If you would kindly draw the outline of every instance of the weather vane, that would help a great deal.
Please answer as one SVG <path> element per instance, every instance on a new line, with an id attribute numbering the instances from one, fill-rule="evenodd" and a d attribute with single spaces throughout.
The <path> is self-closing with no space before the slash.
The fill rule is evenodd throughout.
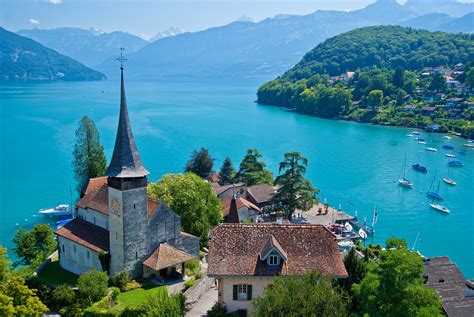
<path id="1" fill-rule="evenodd" d="M 121 63 L 120 64 L 121 67 L 119 68 L 123 69 L 124 62 L 127 61 L 127 57 L 126 59 L 123 55 L 124 48 L 122 46 L 120 49 L 120 57 L 119 57 L 115 60 L 117 60 Z"/>

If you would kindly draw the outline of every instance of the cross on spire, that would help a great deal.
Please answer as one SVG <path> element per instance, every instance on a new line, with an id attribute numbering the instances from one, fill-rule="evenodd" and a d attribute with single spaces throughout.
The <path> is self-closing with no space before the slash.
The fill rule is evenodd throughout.
<path id="1" fill-rule="evenodd" d="M 118 60 L 120 62 L 120 66 L 122 67 L 119 67 L 123 70 L 124 67 L 123 66 L 125 61 L 127 61 L 127 57 L 126 59 L 123 55 L 124 48 L 122 46 L 120 49 L 120 56 L 117 58 L 115 59 Z"/>

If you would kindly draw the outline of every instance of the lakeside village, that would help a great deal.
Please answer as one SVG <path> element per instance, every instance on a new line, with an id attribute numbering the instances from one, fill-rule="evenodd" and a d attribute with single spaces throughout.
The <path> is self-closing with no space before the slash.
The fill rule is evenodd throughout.
<path id="1" fill-rule="evenodd" d="M 236 173 L 229 159 L 225 161 L 219 173 L 212 173 L 212 160 L 205 149 L 195 152 L 186 169 L 196 173 L 166 175 L 155 184 L 148 181 L 148 172 L 141 160 L 132 132 L 132 126 L 128 116 L 122 63 L 120 113 L 113 155 L 103 176 L 87 178 L 72 219 L 63 219 L 54 235 L 47 225 L 38 225 L 30 232 L 20 229 L 14 239 L 16 253 L 23 268 L 14 271 L 6 265 L 5 250 L 0 249 L 3 258 L 0 282 L 0 316 L 39 316 L 44 312 L 52 311 L 68 316 L 199 316 L 207 312 L 208 316 L 345 316 L 349 315 L 394 316 L 474 316 L 474 282 L 466 280 L 455 264 L 446 257 L 423 258 L 401 239 L 389 238 L 385 249 L 378 245 L 365 246 L 367 237 L 375 234 L 378 214 L 375 210 L 370 224 L 316 199 L 318 191 L 304 176 L 307 160 L 298 153 L 287 153 L 280 167 L 280 174 L 274 182 L 255 148 L 248 151 Z M 70 214 L 67 205 L 43 212 L 53 216 Z M 240 182 L 234 182 L 235 175 L 240 176 Z"/>
<path id="2" fill-rule="evenodd" d="M 384 116 L 378 108 L 379 115 L 372 119 L 373 122 L 383 125 L 401 125 L 424 129 L 429 132 L 451 133 L 457 136 L 463 136 L 470 139 L 473 127 L 469 124 L 473 120 L 474 106 L 474 91 L 466 85 L 465 80 L 466 75 L 465 71 L 466 65 L 459 63 L 451 67 L 447 66 L 431 67 L 425 67 L 412 73 L 416 78 L 415 85 L 397 100 L 396 107 L 392 109 L 391 117 Z M 329 77 L 329 84 L 335 84 L 339 82 L 352 85 L 357 85 L 356 72 L 350 71 L 341 75 Z M 359 107 L 364 106 L 364 98 L 352 101 L 352 105 Z M 346 119 L 361 120 L 357 118 L 352 118 L 350 114 Z M 414 120 L 417 115 L 421 115 L 421 120 Z M 465 146 L 474 147 L 469 141 Z"/>

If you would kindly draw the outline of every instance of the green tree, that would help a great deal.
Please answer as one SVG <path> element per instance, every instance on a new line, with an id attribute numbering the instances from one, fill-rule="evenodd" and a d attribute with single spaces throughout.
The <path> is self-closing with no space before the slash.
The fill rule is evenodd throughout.
<path id="1" fill-rule="evenodd" d="M 431 81 L 429 88 L 432 92 L 433 91 L 437 92 L 444 91 L 446 87 L 446 78 L 440 73 L 435 73 L 432 78 Z"/>
<path id="2" fill-rule="evenodd" d="M 275 184 L 279 186 L 277 191 L 272 200 L 277 204 L 277 206 L 282 208 L 289 220 L 291 220 L 292 216 L 296 209 L 299 209 L 305 211 L 310 209 L 314 204 L 318 202 L 316 196 L 319 192 L 319 190 L 315 188 L 309 180 L 305 178 L 306 168 L 308 162 L 306 158 L 301 156 L 299 152 L 290 152 L 285 154 L 284 159 L 279 166 L 279 171 L 280 175 L 275 179 Z"/>
<path id="3" fill-rule="evenodd" d="M 42 316 L 48 309 L 41 301 L 36 294 L 36 290 L 28 288 L 25 284 L 25 280 L 19 275 L 9 269 L 10 262 L 7 257 L 6 247 L 0 246 L 0 316 Z"/>
<path id="4" fill-rule="evenodd" d="M 469 70 L 468 72 L 467 70 L 465 82 L 466 86 L 470 88 L 470 89 L 474 89 L 474 67 L 471 67 Z"/>
<path id="5" fill-rule="evenodd" d="M 346 256 L 343 261 L 348 275 L 348 279 L 344 280 L 344 284 L 348 290 L 353 284 L 358 283 L 363 279 L 367 270 L 366 266 L 364 262 L 357 254 L 355 248 L 351 248 Z"/>
<path id="6" fill-rule="evenodd" d="M 108 277 L 106 273 L 98 271 L 94 269 L 79 276 L 77 283 L 78 288 L 79 296 L 84 302 L 87 306 L 94 302 L 99 300 L 107 294 L 108 281 Z"/>
<path id="7" fill-rule="evenodd" d="M 347 303 L 338 291 L 333 287 L 329 278 L 324 276 L 319 272 L 314 271 L 302 276 L 281 276 L 275 277 L 272 286 L 265 288 L 263 296 L 254 298 L 252 302 L 253 306 L 253 313 L 255 317 L 288 316 L 332 316 L 336 317 L 348 315 Z"/>
<path id="8" fill-rule="evenodd" d="M 50 226 L 46 224 L 36 224 L 30 232 L 22 228 L 18 229 L 13 239 L 14 245 L 13 250 L 20 260 L 14 264 L 16 266 L 20 264 L 30 266 L 34 269 L 38 267 L 56 248 L 57 244 L 54 239 L 54 234 Z"/>
<path id="9" fill-rule="evenodd" d="M 392 78 L 392 81 L 393 85 L 399 88 L 403 88 L 405 84 L 405 69 L 404 71 L 403 67 L 397 67 Z"/>
<path id="10" fill-rule="evenodd" d="M 403 239 L 398 238 L 394 237 L 390 237 L 392 238 L 387 239 L 386 243 L 386 247 L 387 249 L 398 248 L 408 248 L 408 246 L 405 240 Z"/>
<path id="11" fill-rule="evenodd" d="M 106 170 L 106 160 L 103 148 L 100 143 L 100 136 L 95 124 L 91 119 L 84 115 L 80 121 L 75 133 L 75 144 L 73 152 L 73 161 L 74 175 L 77 182 L 77 190 L 80 194 L 90 178 L 98 177 L 104 175 Z"/>
<path id="12" fill-rule="evenodd" d="M 221 206 L 217 197 L 212 190 L 211 185 L 192 173 L 187 173 L 183 174 L 167 174 L 155 184 L 149 184 L 148 189 L 148 195 L 165 202 L 169 207 L 181 217 L 181 225 L 184 231 L 197 236 L 201 238 L 201 243 L 207 246 L 208 233 L 211 228 L 222 221 Z"/>
<path id="13" fill-rule="evenodd" d="M 236 172 L 231 160 L 230 157 L 226 157 L 220 169 L 219 175 L 220 179 L 220 182 L 222 185 L 229 184 L 233 183 L 233 180 Z"/>
<path id="14" fill-rule="evenodd" d="M 62 308 L 67 307 L 71 305 L 75 302 L 75 293 L 73 289 L 69 286 L 65 284 L 62 284 L 57 287 L 52 291 L 51 295 L 52 309 L 58 311 Z"/>
<path id="15" fill-rule="evenodd" d="M 396 243 L 401 247 L 394 249 L 388 249 L 380 253 L 379 259 L 369 263 L 367 273 L 360 283 L 352 286 L 355 297 L 360 304 L 360 308 L 362 313 L 372 316 L 441 316 L 441 304 L 434 290 L 424 287 L 422 275 L 423 273 L 423 265 L 421 257 L 416 253 L 409 250 L 401 243 Z M 408 314 L 408 312 L 413 312 L 413 314 Z M 430 313 L 427 315 L 422 315 L 426 313 Z"/>
<path id="16" fill-rule="evenodd" d="M 154 317 L 179 317 L 184 316 L 185 310 L 185 298 L 183 294 L 179 293 L 171 295 L 168 295 L 167 292 L 160 292 L 156 294 L 146 297 L 146 301 L 140 307 L 141 311 L 145 312 L 145 316 Z"/>
<path id="17" fill-rule="evenodd" d="M 258 184 L 272 184 L 273 182 L 272 175 L 270 171 L 265 168 L 266 164 L 258 160 L 263 157 L 257 149 L 248 149 L 246 154 L 240 164 L 239 170 L 236 175 L 236 178 L 246 183 L 247 186 L 250 186 Z"/>
<path id="18" fill-rule="evenodd" d="M 126 290 L 128 282 L 129 282 L 129 276 L 127 272 L 128 271 L 120 271 L 122 272 L 118 272 L 113 275 L 109 277 L 109 286 L 111 286 L 119 288 L 122 292 Z"/>
<path id="19" fill-rule="evenodd" d="M 367 97 L 366 103 L 367 101 L 367 107 L 370 109 L 374 112 L 379 108 L 382 106 L 383 98 L 383 92 L 380 90 L 371 90 Z"/>
<path id="20" fill-rule="evenodd" d="M 195 150 L 192 153 L 191 157 L 188 161 L 185 167 L 185 172 L 192 172 L 204 179 L 208 177 L 212 172 L 214 162 L 214 158 L 210 156 L 208 149 L 202 147 L 199 151 Z"/>

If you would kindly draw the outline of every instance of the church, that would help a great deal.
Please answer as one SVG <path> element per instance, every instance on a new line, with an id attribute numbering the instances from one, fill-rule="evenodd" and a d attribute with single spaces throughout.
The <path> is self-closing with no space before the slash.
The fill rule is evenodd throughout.
<path id="1" fill-rule="evenodd" d="M 165 203 L 147 196 L 147 177 L 149 173 L 143 165 L 133 136 L 127 108 L 123 71 L 123 56 L 121 62 L 121 88 L 119 121 L 113 155 L 104 177 L 90 179 L 85 194 L 76 204 L 77 217 L 56 232 L 58 242 L 59 260 L 62 268 L 76 274 L 81 274 L 93 269 L 107 272 L 111 275 L 125 270 L 131 278 L 166 277 L 176 272 L 184 274 L 184 262 L 198 258 L 199 248 L 199 238 L 181 231 L 181 219 Z"/>

